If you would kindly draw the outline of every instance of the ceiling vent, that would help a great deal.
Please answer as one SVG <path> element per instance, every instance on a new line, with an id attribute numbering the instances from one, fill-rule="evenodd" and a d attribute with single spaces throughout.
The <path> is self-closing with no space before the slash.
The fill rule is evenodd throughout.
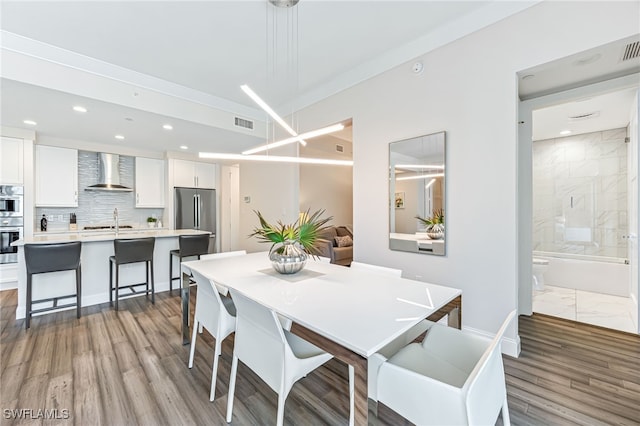
<path id="1" fill-rule="evenodd" d="M 339 144 L 336 144 L 335 147 L 336 151 L 340 153 L 343 153 L 344 151 L 344 146 Z"/>
<path id="2" fill-rule="evenodd" d="M 633 59 L 640 58 L 640 41 L 635 41 L 635 42 L 627 44 L 624 49 L 622 54 L 621 61 L 622 62 Z"/>
<path id="3" fill-rule="evenodd" d="M 235 126 L 240 127 L 251 130 L 255 129 L 254 128 L 254 122 L 250 120 L 244 119 L 239 117 L 235 117 Z"/>
<path id="4" fill-rule="evenodd" d="M 600 112 L 599 111 L 595 111 L 595 112 L 586 113 L 573 116 L 569 116 L 568 119 L 571 121 L 580 121 L 599 117 L 600 116 Z"/>

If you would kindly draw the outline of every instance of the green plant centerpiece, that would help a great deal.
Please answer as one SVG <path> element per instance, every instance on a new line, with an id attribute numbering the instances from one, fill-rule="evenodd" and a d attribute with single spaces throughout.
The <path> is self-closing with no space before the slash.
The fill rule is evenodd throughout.
<path id="1" fill-rule="evenodd" d="M 157 222 L 157 218 L 153 217 L 148 217 L 147 220 L 148 227 L 151 228 L 155 227 Z"/>
<path id="2" fill-rule="evenodd" d="M 427 235 L 430 239 L 443 239 L 444 237 L 445 226 L 444 223 L 444 209 L 435 209 L 431 217 L 423 218 L 419 216 L 415 216 L 425 227 Z"/>
<path id="3" fill-rule="evenodd" d="M 260 224 L 249 237 L 255 237 L 261 242 L 272 244 L 268 254 L 273 267 L 277 272 L 284 274 L 293 274 L 303 269 L 309 254 L 313 257 L 318 255 L 319 251 L 315 244 L 321 232 L 327 228 L 327 224 L 333 217 L 321 218 L 325 212 L 323 208 L 310 215 L 310 209 L 300 215 L 297 221 L 291 224 L 285 224 L 280 221 L 275 224 L 268 223 L 259 211 L 254 211 L 258 217 Z"/>

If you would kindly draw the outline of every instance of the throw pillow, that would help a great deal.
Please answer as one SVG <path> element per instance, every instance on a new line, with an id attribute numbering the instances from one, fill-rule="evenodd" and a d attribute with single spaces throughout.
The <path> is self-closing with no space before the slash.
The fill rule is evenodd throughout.
<path id="1" fill-rule="evenodd" d="M 335 239 L 338 248 L 339 247 L 346 247 L 351 246 L 353 245 L 353 241 L 351 237 L 347 235 L 348 236 L 336 236 Z"/>

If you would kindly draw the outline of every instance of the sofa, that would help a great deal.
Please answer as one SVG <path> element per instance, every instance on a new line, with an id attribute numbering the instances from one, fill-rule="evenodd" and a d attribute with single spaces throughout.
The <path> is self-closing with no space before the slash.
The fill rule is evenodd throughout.
<path id="1" fill-rule="evenodd" d="M 320 237 L 316 242 L 316 246 L 320 255 L 330 259 L 330 263 L 349 266 L 353 258 L 353 234 L 351 226 L 331 226 L 327 228 L 320 233 Z"/>

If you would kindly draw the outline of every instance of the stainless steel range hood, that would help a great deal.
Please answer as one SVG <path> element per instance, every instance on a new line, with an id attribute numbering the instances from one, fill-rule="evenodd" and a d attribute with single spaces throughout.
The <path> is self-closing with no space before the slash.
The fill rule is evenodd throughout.
<path id="1" fill-rule="evenodd" d="M 119 167 L 119 155 L 106 153 L 98 153 L 99 167 L 99 182 L 84 189 L 87 191 L 109 191 L 132 192 L 133 189 L 120 184 Z"/>

